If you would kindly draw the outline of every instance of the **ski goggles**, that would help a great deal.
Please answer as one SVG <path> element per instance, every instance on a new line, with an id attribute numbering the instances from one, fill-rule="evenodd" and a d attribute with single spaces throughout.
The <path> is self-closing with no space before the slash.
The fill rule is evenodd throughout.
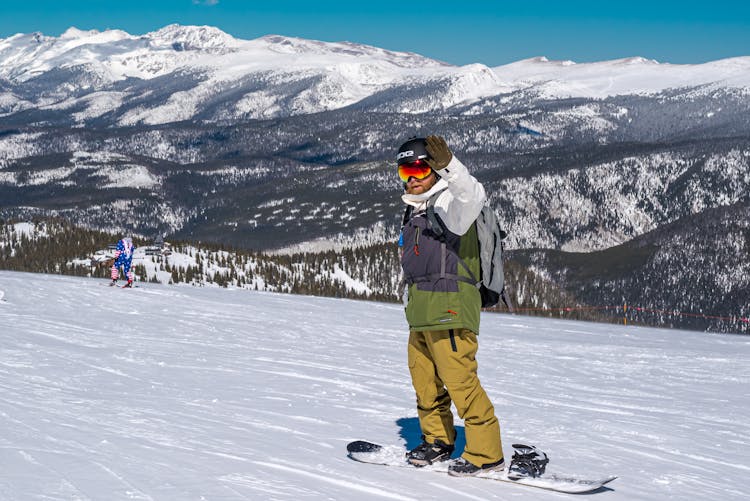
<path id="1" fill-rule="evenodd" d="M 398 174 L 401 180 L 405 183 L 412 177 L 419 180 L 426 178 L 432 173 L 432 169 L 426 161 L 422 160 L 417 160 L 413 162 L 402 164 L 398 166 Z"/>

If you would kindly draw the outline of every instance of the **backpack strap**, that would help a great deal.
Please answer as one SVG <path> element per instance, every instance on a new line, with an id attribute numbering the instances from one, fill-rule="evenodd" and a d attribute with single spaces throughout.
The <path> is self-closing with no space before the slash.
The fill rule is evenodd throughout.
<path id="1" fill-rule="evenodd" d="M 411 218 L 411 216 L 413 212 L 414 207 L 408 204 L 407 204 L 405 208 L 404 214 L 402 218 L 402 228 L 406 225 Z"/>
<path id="2" fill-rule="evenodd" d="M 447 278 L 472 284 L 478 288 L 481 286 L 481 280 L 477 280 L 466 262 L 455 252 L 454 253 L 459 263 L 465 270 L 468 274 L 469 278 L 457 275 L 450 274 L 446 275 L 445 271 L 447 251 L 445 232 L 448 231 L 446 226 L 440 217 L 435 211 L 434 207 L 438 197 L 449 188 L 443 188 L 431 196 L 427 202 L 426 215 L 431 229 L 441 243 L 441 273 L 438 275 L 432 275 L 425 277 L 419 277 L 427 279 L 418 281 L 430 281 L 439 278 Z"/>
<path id="3" fill-rule="evenodd" d="M 440 216 L 436 214 L 434 207 L 437 199 L 448 188 L 443 188 L 430 197 L 427 202 L 426 214 L 431 228 L 437 237 L 441 242 L 445 242 L 445 232 L 447 229 Z"/>
<path id="4" fill-rule="evenodd" d="M 446 273 L 444 274 L 435 274 L 423 276 L 416 278 L 411 280 L 411 283 L 415 283 L 434 282 L 440 279 L 448 279 L 456 281 L 464 282 L 478 287 L 477 282 L 469 278 L 459 275 Z"/>

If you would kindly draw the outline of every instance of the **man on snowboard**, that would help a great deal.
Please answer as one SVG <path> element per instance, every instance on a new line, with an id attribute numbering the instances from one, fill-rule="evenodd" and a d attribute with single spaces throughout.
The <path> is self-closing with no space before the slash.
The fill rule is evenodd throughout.
<path id="1" fill-rule="evenodd" d="M 479 331 L 481 300 L 480 293 L 464 266 L 459 264 L 458 255 L 468 266 L 473 276 L 481 276 L 476 220 L 486 200 L 484 188 L 452 153 L 442 136 L 410 139 L 399 148 L 397 157 L 398 171 L 406 192 L 401 197 L 407 205 L 400 238 L 401 262 L 406 288 L 405 311 L 410 330 L 408 349 L 408 362 L 416 397 L 423 443 L 407 453 L 407 460 L 418 467 L 450 459 L 456 439 L 451 402 L 465 423 L 466 447 L 461 457 L 450 461 L 449 474 L 456 476 L 474 475 L 483 470 L 503 470 L 504 464 L 499 424 L 492 405 L 477 376 L 477 335 Z M 429 201 L 446 232 L 435 232 L 427 211 Z"/>

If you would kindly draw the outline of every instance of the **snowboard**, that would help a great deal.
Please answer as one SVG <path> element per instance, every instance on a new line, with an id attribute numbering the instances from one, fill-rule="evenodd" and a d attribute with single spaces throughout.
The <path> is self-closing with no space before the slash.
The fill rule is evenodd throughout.
<path id="1" fill-rule="evenodd" d="M 617 478 L 616 476 L 609 476 L 594 480 L 570 476 L 544 475 L 534 478 L 523 478 L 515 480 L 510 479 L 505 471 L 489 471 L 480 473 L 472 477 L 512 483 L 532 487 L 567 493 L 588 493 L 600 489 L 606 484 Z M 355 461 L 366 463 L 390 466 L 414 468 L 422 470 L 447 473 L 447 461 L 417 468 L 406 461 L 404 448 L 400 446 L 385 446 L 365 441 L 354 441 L 347 445 L 348 456 Z"/>

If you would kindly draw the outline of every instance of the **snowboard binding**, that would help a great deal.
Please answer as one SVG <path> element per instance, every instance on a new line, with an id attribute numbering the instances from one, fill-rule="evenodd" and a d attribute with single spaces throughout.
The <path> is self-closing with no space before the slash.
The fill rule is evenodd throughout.
<path id="1" fill-rule="evenodd" d="M 533 446 L 529 446 L 521 444 L 513 444 L 514 452 L 508 471 L 508 478 L 515 480 L 522 478 L 533 478 L 541 476 L 544 472 L 549 461 L 547 454 Z"/>

